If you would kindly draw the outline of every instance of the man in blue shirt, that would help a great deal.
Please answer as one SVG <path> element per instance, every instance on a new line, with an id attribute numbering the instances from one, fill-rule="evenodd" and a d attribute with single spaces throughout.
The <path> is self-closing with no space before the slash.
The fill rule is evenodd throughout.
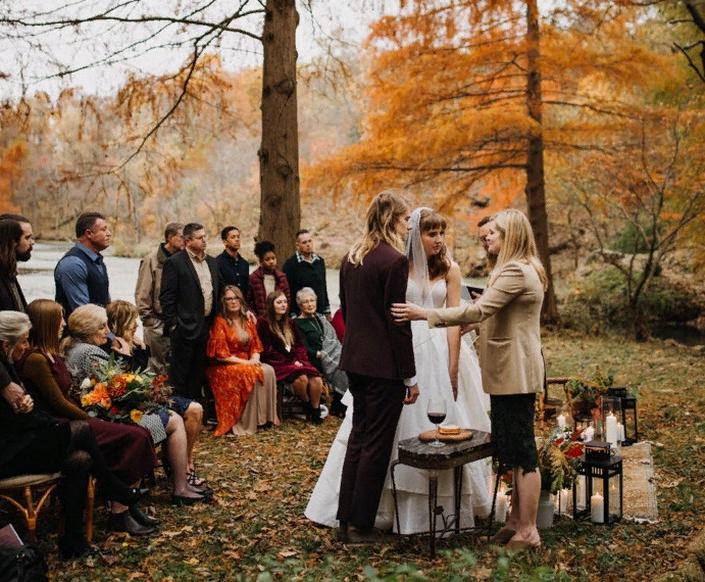
<path id="1" fill-rule="evenodd" d="M 239 253 L 241 242 L 241 237 L 240 230 L 234 226 L 227 226 L 221 230 L 221 236 L 224 246 L 224 250 L 216 259 L 221 281 L 223 287 L 229 285 L 236 285 L 242 292 L 246 298 L 248 293 L 249 269 L 249 264 Z"/>
<path id="2" fill-rule="evenodd" d="M 112 234 L 104 215 L 96 212 L 82 213 L 77 219 L 75 229 L 77 242 L 59 261 L 54 272 L 56 291 L 56 301 L 63 306 L 66 319 L 79 306 L 90 303 L 105 306 L 110 302 L 108 273 L 101 252 L 110 246 Z"/>

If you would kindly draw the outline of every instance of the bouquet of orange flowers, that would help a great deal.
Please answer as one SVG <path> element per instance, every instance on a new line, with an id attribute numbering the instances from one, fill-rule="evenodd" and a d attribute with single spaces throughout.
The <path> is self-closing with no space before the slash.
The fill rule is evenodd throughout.
<path id="1" fill-rule="evenodd" d="M 78 394 L 81 405 L 90 415 L 113 421 L 139 423 L 144 413 L 152 411 L 160 407 L 167 397 L 164 377 L 147 371 L 127 372 L 119 360 L 111 357 L 109 361 L 97 368 L 94 374 L 84 379 L 78 388 Z"/>

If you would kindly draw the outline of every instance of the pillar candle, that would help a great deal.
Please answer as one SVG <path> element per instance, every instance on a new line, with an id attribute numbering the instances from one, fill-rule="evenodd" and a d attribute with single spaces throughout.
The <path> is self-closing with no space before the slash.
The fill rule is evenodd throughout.
<path id="1" fill-rule="evenodd" d="M 500 491 L 498 495 L 495 510 L 495 521 L 498 523 L 505 523 L 507 514 L 509 500 L 507 495 Z"/>
<path id="2" fill-rule="evenodd" d="M 618 440 L 618 432 L 617 419 L 611 411 L 605 419 L 605 440 L 611 444 L 616 444 Z"/>
<path id="3" fill-rule="evenodd" d="M 591 426 L 590 426 L 584 430 L 582 434 L 582 438 L 584 442 L 588 442 L 594 439 L 595 429 Z"/>
<path id="4" fill-rule="evenodd" d="M 619 442 L 624 442 L 625 440 L 625 431 L 624 426 L 623 424 L 618 422 L 617 426 L 618 430 L 618 438 Z"/>
<path id="5" fill-rule="evenodd" d="M 594 523 L 604 523 L 604 499 L 602 495 L 597 491 L 591 498 L 591 521 Z"/>
<path id="6" fill-rule="evenodd" d="M 557 418 L 557 424 L 559 428 L 565 428 L 566 426 L 566 418 L 564 414 L 560 414 Z"/>

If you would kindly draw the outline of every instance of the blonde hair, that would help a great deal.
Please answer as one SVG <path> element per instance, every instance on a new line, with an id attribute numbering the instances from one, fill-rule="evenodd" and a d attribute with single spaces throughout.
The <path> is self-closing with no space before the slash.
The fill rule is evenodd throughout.
<path id="1" fill-rule="evenodd" d="M 69 317 L 67 322 L 70 336 L 63 341 L 61 346 L 63 351 L 67 352 L 72 348 L 79 343 L 90 343 L 89 341 L 103 326 L 107 321 L 107 316 L 105 308 L 94 304 L 86 304 L 75 309 Z"/>
<path id="2" fill-rule="evenodd" d="M 134 340 L 133 336 L 127 337 L 126 332 L 131 323 L 137 321 L 139 317 L 139 313 L 136 306 L 128 301 L 120 300 L 116 300 L 109 303 L 105 309 L 107 317 L 108 325 L 113 334 L 124 339 L 130 344 Z"/>
<path id="3" fill-rule="evenodd" d="M 502 245 L 489 281 L 490 285 L 494 282 L 502 268 L 509 262 L 518 260 L 526 262 L 533 266 L 545 290 L 547 286 L 547 277 L 543 266 L 539 258 L 532 228 L 525 214 L 518 210 L 509 209 L 500 212 L 494 216 L 495 227 L 500 233 L 502 237 Z"/>
<path id="4" fill-rule="evenodd" d="M 60 343 L 59 332 L 63 315 L 63 307 L 58 303 L 49 299 L 37 299 L 29 303 L 26 311 L 32 324 L 32 329 L 30 333 L 30 344 L 41 352 L 52 356 L 60 353 Z"/>
<path id="5" fill-rule="evenodd" d="M 0 311 L 0 340 L 9 343 L 4 350 L 4 354 L 9 361 L 10 355 L 17 345 L 24 334 L 28 333 L 31 328 L 31 323 L 29 317 L 24 313 L 16 311 L 6 310 Z"/>
<path id="6" fill-rule="evenodd" d="M 364 231 L 362 236 L 351 248 L 348 254 L 348 261 L 356 267 L 362 265 L 364 258 L 381 243 L 385 242 L 403 253 L 404 249 L 404 242 L 396 230 L 396 224 L 400 217 L 407 213 L 410 206 L 402 195 L 395 191 L 388 190 L 380 193 L 373 199 L 367 211 Z"/>

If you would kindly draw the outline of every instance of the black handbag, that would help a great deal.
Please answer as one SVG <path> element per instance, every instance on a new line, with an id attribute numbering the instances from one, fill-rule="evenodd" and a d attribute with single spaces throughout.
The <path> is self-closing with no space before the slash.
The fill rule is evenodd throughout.
<path id="1" fill-rule="evenodd" d="M 18 548 L 0 548 L 0 582 L 46 582 L 48 569 L 45 559 L 39 550 L 35 546 L 29 545 L 23 545 Z"/>

